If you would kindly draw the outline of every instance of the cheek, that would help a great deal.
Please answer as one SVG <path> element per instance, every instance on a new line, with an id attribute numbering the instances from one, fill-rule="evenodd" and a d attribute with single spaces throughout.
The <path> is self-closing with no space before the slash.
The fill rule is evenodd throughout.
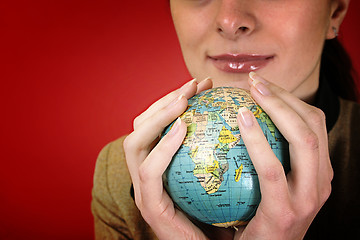
<path id="1" fill-rule="evenodd" d="M 209 32 L 209 19 L 206 15 L 207 11 L 201 8 L 188 7 L 184 6 L 179 6 L 178 9 L 173 12 L 173 19 L 180 43 L 186 47 L 197 47 L 202 38 Z"/>
<path id="2" fill-rule="evenodd" d="M 324 12 L 316 8 L 312 8 L 301 12 L 301 13 L 295 11 L 284 14 L 280 19 L 288 19 L 285 21 L 277 22 L 272 26 L 277 30 L 275 36 L 279 44 L 281 55 L 281 69 L 286 75 L 286 73 L 298 78 L 298 81 L 292 83 L 295 86 L 287 86 L 290 88 L 294 88 L 303 81 L 307 79 L 319 66 L 322 50 L 326 35 L 326 31 L 328 24 L 327 19 Z"/>
<path id="3" fill-rule="evenodd" d="M 293 45 L 298 46 L 298 48 L 303 48 L 304 50 L 316 48 L 323 43 L 325 39 L 329 21 L 326 16 L 326 12 L 317 7 L 313 5 L 315 7 L 309 7 L 304 9 L 298 10 L 294 9 L 290 11 L 283 12 L 273 26 L 277 31 L 279 36 L 284 39 L 284 42 Z"/>
<path id="4" fill-rule="evenodd" d="M 207 41 L 211 38 L 207 37 L 210 32 L 210 26 L 207 21 L 202 20 L 201 15 L 194 18 L 192 13 L 187 19 L 186 14 L 180 16 L 174 21 L 179 41 L 184 59 L 187 67 L 190 73 L 194 77 L 199 77 L 203 71 L 202 70 L 202 65 L 204 54 L 203 54 L 208 44 Z M 180 23 L 182 24 L 175 24 Z"/>

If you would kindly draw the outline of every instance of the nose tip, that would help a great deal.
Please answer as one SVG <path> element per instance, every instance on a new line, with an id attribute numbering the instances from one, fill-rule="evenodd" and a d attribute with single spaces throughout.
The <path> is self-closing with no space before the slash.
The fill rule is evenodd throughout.
<path id="1" fill-rule="evenodd" d="M 233 39 L 245 34 L 250 34 L 254 29 L 256 24 L 256 20 L 254 16 L 250 12 L 249 6 L 240 6 L 240 4 L 233 4 L 232 6 L 224 5 L 220 6 L 216 21 L 217 21 L 217 29 L 218 33 L 224 37 Z"/>
<path id="2" fill-rule="evenodd" d="M 247 34 L 251 32 L 253 29 L 255 24 L 249 21 L 245 21 L 245 19 L 238 15 L 236 19 L 230 19 L 219 22 L 217 31 L 223 36 L 229 38 L 235 38 L 241 35 Z"/>

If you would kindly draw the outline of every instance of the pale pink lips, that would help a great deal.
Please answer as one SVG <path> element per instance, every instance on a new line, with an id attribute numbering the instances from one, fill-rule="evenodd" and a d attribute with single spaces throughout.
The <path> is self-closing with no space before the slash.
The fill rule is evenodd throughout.
<path id="1" fill-rule="evenodd" d="M 223 71 L 233 73 L 248 73 L 252 71 L 255 71 L 263 67 L 271 61 L 275 57 L 272 55 L 268 55 L 248 54 L 224 54 L 220 55 L 214 56 L 209 56 L 209 58 L 217 68 Z"/>

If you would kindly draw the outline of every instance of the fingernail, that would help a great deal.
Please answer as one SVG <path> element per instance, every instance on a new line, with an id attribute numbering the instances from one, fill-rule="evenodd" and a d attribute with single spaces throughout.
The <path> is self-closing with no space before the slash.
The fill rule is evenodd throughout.
<path id="1" fill-rule="evenodd" d="M 169 133 L 170 135 L 174 135 L 178 132 L 180 124 L 181 124 L 181 119 L 179 116 L 176 121 L 174 123 Z"/>
<path id="2" fill-rule="evenodd" d="M 206 84 L 207 79 L 208 80 L 211 80 L 211 77 L 208 77 L 198 83 L 198 88 L 202 87 L 205 83 Z"/>
<path id="3" fill-rule="evenodd" d="M 239 119 L 241 123 L 244 127 L 251 127 L 253 124 L 253 119 L 251 115 L 252 114 L 246 107 L 242 107 L 239 109 L 238 116 L 239 114 Z"/>
<path id="4" fill-rule="evenodd" d="M 249 76 L 252 81 L 254 81 L 256 77 L 256 73 L 255 72 L 251 72 L 250 71 Z"/>
<path id="5" fill-rule="evenodd" d="M 194 78 L 187 83 L 190 85 L 195 82 L 197 82 L 197 80 L 198 79 Z"/>
<path id="6" fill-rule="evenodd" d="M 250 79 L 252 80 L 251 84 L 263 95 L 265 96 L 269 96 L 271 95 L 271 91 L 269 89 L 266 85 L 270 84 L 264 79 L 258 75 L 254 72 L 250 72 L 249 75 Z"/>
<path id="7" fill-rule="evenodd" d="M 252 83 L 255 87 L 254 82 L 256 83 L 260 82 L 266 85 L 270 83 L 269 82 L 260 76 L 256 73 L 255 72 L 251 72 L 250 71 L 249 76 L 252 81 Z"/>
<path id="8" fill-rule="evenodd" d="M 195 83 L 197 79 L 195 78 L 185 84 L 180 88 L 180 91 L 182 91 L 187 87 L 194 83 L 194 81 Z"/>

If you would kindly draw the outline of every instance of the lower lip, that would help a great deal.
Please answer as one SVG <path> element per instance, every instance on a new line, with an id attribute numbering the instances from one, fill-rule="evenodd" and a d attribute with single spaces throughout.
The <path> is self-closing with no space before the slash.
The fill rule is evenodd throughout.
<path id="1" fill-rule="evenodd" d="M 249 73 L 249 72 L 258 70 L 266 66 L 273 58 L 274 57 L 267 57 L 269 58 L 254 59 L 250 59 L 245 61 L 227 60 L 223 60 L 211 58 L 209 59 L 214 63 L 215 67 L 222 71 L 232 73 Z"/>

